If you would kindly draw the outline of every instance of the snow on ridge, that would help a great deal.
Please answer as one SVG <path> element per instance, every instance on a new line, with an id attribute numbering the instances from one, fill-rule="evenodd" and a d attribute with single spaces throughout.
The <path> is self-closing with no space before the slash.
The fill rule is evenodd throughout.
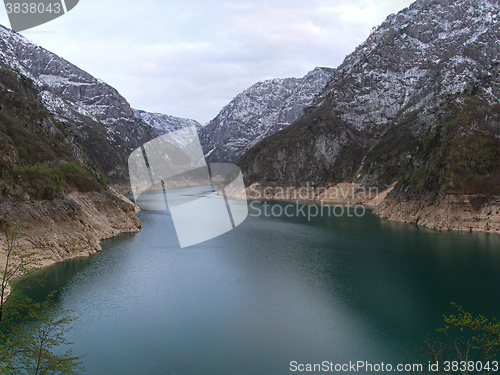
<path id="1" fill-rule="evenodd" d="M 154 131 L 149 127 L 135 118 L 128 102 L 112 87 L 64 59 L 30 41 L 24 37 L 0 25 L 0 61 L 10 67 L 16 73 L 30 78 L 38 89 L 41 101 L 56 119 L 78 132 L 82 131 L 81 138 L 86 138 L 85 132 L 98 133 L 112 129 L 129 148 L 134 148 L 155 136 Z M 92 130 L 93 126 L 101 129 Z"/>
<path id="2" fill-rule="evenodd" d="M 314 100 L 334 74 L 334 69 L 328 68 L 316 68 L 301 78 L 277 78 L 258 82 L 234 97 L 219 113 L 213 120 L 200 131 L 200 139 L 206 155 L 215 161 L 224 162 L 232 162 L 239 158 L 243 152 L 262 139 L 289 125 L 302 115 L 304 108 L 312 104 Z"/>
<path id="3" fill-rule="evenodd" d="M 40 74 L 39 78 L 52 87 L 62 87 L 70 85 L 73 86 L 88 86 L 92 84 L 87 82 L 82 82 L 72 81 L 68 78 L 54 75 L 50 75 Z"/>

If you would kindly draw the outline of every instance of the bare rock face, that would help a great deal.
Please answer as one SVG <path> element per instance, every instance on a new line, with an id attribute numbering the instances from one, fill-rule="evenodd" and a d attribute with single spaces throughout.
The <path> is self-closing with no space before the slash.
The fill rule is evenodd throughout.
<path id="1" fill-rule="evenodd" d="M 359 129 L 373 128 L 381 130 L 392 121 L 398 121 L 416 112 L 409 130 L 419 133 L 425 130 L 439 114 L 440 105 L 456 94 L 470 94 L 477 90 L 492 103 L 498 102 L 500 91 L 498 77 L 499 51 L 498 40 L 499 36 L 500 6 L 497 1 L 489 0 L 418 0 L 409 7 L 396 14 L 392 14 L 351 54 L 347 56 L 323 94 L 324 100 L 330 102 L 333 110 L 345 121 Z"/>
<path id="2" fill-rule="evenodd" d="M 477 231 L 485 232 L 500 233 L 500 197 L 473 195 L 448 195 L 427 193 L 423 194 L 395 192 L 390 194 L 375 208 L 374 213 L 391 220 L 406 223 L 411 223 L 433 229 L 442 230 Z"/>
<path id="3" fill-rule="evenodd" d="M 207 160 L 215 162 L 233 162 L 238 160 L 245 151 L 263 139 L 286 127 L 303 115 L 305 108 L 311 104 L 333 75 L 335 69 L 327 68 L 316 68 L 302 78 L 273 79 L 257 83 L 238 95 L 211 121 L 200 132 L 200 138 Z"/>
<path id="4" fill-rule="evenodd" d="M 20 242 L 21 248 L 26 251 L 35 251 L 43 260 L 45 266 L 72 258 L 91 255 L 102 249 L 99 242 L 125 232 L 139 232 L 141 224 L 136 215 L 138 207 L 130 201 L 113 190 L 109 190 L 103 193 L 73 193 L 60 200 L 46 201 L 12 202 L 0 204 L 0 217 L 9 219 L 15 224 L 19 224 Z M 0 254 L 0 265 L 3 260 Z"/>
<path id="5" fill-rule="evenodd" d="M 10 169 L 17 165 L 19 165 L 19 158 L 13 145 L 4 145 L 0 150 L 0 170 L 5 169 Z"/>

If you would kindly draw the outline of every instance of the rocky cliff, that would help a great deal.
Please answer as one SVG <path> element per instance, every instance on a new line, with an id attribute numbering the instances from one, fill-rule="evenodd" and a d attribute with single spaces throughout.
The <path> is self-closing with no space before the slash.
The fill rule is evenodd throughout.
<path id="1" fill-rule="evenodd" d="M 202 125 L 196 121 L 191 119 L 180 118 L 160 113 L 153 113 L 140 110 L 134 110 L 135 116 L 154 128 L 158 135 L 170 134 L 169 136 L 176 141 L 177 145 L 184 147 L 189 145 L 196 139 L 198 134 L 202 129 Z"/>
<path id="2" fill-rule="evenodd" d="M 84 152 L 64 126 L 53 117 L 40 101 L 38 89 L 31 80 L 8 67 L 0 63 L 0 203 L 4 201 L 54 199 L 72 191 L 99 191 L 104 189 L 108 179 L 99 171 L 92 168 L 87 164 Z"/>
<path id="3" fill-rule="evenodd" d="M 488 195 L 464 195 L 448 194 L 392 192 L 375 208 L 374 213 L 384 218 L 405 223 L 409 223 L 434 229 L 443 230 L 475 231 L 500 233 L 500 197 Z"/>
<path id="4" fill-rule="evenodd" d="M 326 68 L 316 68 L 302 78 L 273 79 L 257 83 L 236 96 L 208 125 L 201 129 L 200 134 L 201 143 L 208 160 L 214 162 L 233 162 L 238 160 L 245 151 L 263 139 L 286 127 L 302 116 L 306 107 L 310 105 L 325 86 L 334 72 L 334 69 Z"/>
<path id="5" fill-rule="evenodd" d="M 409 7 L 388 17 L 337 69 L 326 87 L 305 116 L 288 127 L 265 139 L 247 151 L 239 163 L 249 184 L 256 181 L 265 183 L 282 182 L 296 184 L 308 181 L 325 186 L 345 181 L 378 187 L 381 191 L 395 182 L 395 188 L 374 211 L 390 219 L 441 229 L 477 230 L 499 232 L 498 197 L 500 193 L 500 43 L 500 4 L 491 0 L 418 0 Z"/>

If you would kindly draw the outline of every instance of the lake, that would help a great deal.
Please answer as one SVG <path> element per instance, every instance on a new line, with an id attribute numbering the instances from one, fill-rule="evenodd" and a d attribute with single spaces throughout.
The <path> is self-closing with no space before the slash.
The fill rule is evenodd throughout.
<path id="1" fill-rule="evenodd" d="M 481 233 L 439 232 L 380 219 L 368 212 L 362 217 L 318 217 L 309 221 L 303 217 L 248 217 L 245 222 L 232 231 L 205 243 L 180 249 L 170 214 L 164 211 L 143 211 L 138 214 L 143 224 L 141 233 L 123 235 L 103 242 L 103 251 L 89 258 L 71 260 L 51 267 L 42 272 L 50 277 L 44 287 L 36 291 L 40 297 L 60 287 L 59 299 L 77 318 L 67 336 L 75 354 L 82 355 L 87 374 L 291 374 L 289 362 L 303 363 L 365 361 L 397 365 L 405 362 L 405 351 L 412 358 L 419 358 L 418 349 L 422 347 L 427 336 L 443 325 L 443 315 L 455 312 L 449 303 L 455 302 L 471 312 L 500 317 L 500 236 Z M 271 202 L 283 206 L 288 203 Z"/>

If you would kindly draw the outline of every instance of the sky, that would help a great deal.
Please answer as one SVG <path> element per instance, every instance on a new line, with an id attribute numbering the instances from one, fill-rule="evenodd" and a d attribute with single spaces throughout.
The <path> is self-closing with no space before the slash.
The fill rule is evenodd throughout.
<path id="1" fill-rule="evenodd" d="M 274 78 L 301 77 L 317 66 L 336 67 L 342 63 L 343 59 L 367 38 L 372 28 L 381 24 L 387 16 L 409 6 L 414 0 L 166 0 L 81 0 L 75 8 L 60 18 L 21 33 L 30 40 L 53 52 L 114 87 L 127 99 L 133 108 L 194 119 L 203 124 L 211 120 L 235 96 L 258 81 Z M 0 24 L 10 27 L 6 12 L 0 9 Z"/>

